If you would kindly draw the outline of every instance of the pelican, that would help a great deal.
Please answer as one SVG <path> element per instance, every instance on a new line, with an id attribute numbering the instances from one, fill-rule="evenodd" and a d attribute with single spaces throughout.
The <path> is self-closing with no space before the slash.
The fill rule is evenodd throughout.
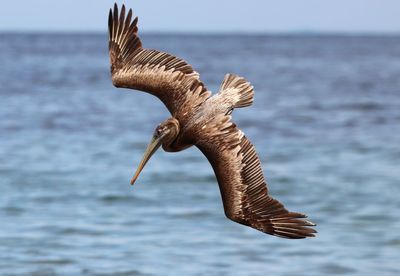
<path id="1" fill-rule="evenodd" d="M 119 88 L 128 88 L 147 92 L 159 98 L 165 105 L 172 116 L 157 126 L 141 161 L 131 181 L 132 186 L 147 162 L 160 146 L 167 152 L 178 152 L 194 145 L 203 153 L 211 164 L 219 185 L 225 214 L 229 219 L 271 235 L 284 238 L 295 239 L 313 237 L 316 232 L 312 227 L 316 225 L 306 219 L 305 214 L 287 211 L 284 205 L 269 195 L 259 159 L 254 147 L 241 130 L 232 121 L 231 114 L 234 109 L 252 105 L 254 95 L 253 86 L 243 78 L 232 74 L 226 74 L 218 93 L 212 95 L 200 79 L 198 73 L 183 59 L 156 50 L 143 48 L 138 33 L 138 17 L 133 18 L 132 8 L 127 13 L 124 4 L 119 12 L 117 4 L 114 4 L 114 10 L 110 9 L 108 22 L 109 38 L 109 48 L 112 83 Z"/>

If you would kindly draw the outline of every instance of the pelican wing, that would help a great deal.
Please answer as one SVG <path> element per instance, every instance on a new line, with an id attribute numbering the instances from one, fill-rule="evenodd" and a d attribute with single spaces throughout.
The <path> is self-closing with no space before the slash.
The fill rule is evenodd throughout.
<path id="1" fill-rule="evenodd" d="M 253 146 L 240 130 L 230 121 L 231 117 L 228 115 L 218 115 L 214 120 L 199 128 L 202 130 L 199 134 L 195 144 L 203 153 L 212 165 L 218 181 L 224 206 L 224 210 L 227 217 L 234 221 L 251 227 L 269 234 L 285 238 L 297 239 L 308 237 L 313 237 L 316 232 L 311 226 L 316 225 L 306 220 L 306 215 L 299 213 L 290 212 L 278 201 L 269 195 L 258 156 Z"/>
<path id="2" fill-rule="evenodd" d="M 113 10 L 110 9 L 108 25 L 109 33 L 109 48 L 112 78 L 113 84 L 117 87 L 129 88 L 144 91 L 150 93 L 159 98 L 173 115 L 177 115 L 178 112 L 185 112 L 185 108 L 192 108 L 204 102 L 211 94 L 199 79 L 198 73 L 194 71 L 192 67 L 182 59 L 160 51 L 142 48 L 142 44 L 137 34 L 138 29 L 137 26 L 138 19 L 137 17 L 132 20 L 132 9 L 126 15 L 125 6 L 123 5 L 119 14 L 116 3 Z M 186 104 L 190 101 L 190 105 Z"/>

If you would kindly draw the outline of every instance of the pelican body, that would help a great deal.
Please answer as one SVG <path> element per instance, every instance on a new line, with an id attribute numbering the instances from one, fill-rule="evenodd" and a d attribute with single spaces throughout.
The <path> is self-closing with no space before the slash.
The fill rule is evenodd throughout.
<path id="1" fill-rule="evenodd" d="M 130 183 L 134 184 L 140 173 L 150 158 L 161 145 L 166 152 L 178 152 L 192 146 L 199 148 L 211 164 L 218 182 L 222 198 L 225 214 L 231 220 L 275 236 L 294 239 L 313 237 L 316 232 L 312 227 L 316 225 L 305 219 L 307 215 L 288 211 L 281 203 L 270 196 L 258 156 L 253 146 L 243 133 L 232 121 L 231 114 L 234 109 L 246 107 L 252 104 L 254 96 L 253 86 L 243 78 L 232 74 L 227 74 L 222 83 L 219 92 L 213 95 L 200 80 L 199 75 L 192 67 L 182 59 L 163 52 L 143 48 L 137 33 L 137 17 L 132 19 L 132 9 L 127 12 L 123 4 L 120 13 L 115 3 L 114 10 L 110 10 L 108 25 L 109 29 L 109 46 L 112 81 L 116 87 L 129 88 L 146 92 L 158 97 L 166 106 L 172 116 L 157 126 L 143 157 Z"/>

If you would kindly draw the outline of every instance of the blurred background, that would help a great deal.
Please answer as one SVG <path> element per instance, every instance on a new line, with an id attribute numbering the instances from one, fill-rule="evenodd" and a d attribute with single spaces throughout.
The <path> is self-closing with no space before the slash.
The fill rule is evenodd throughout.
<path id="1" fill-rule="evenodd" d="M 400 25 L 398 1 L 347 0 L 325 1 L 210 1 L 125 1 L 140 18 L 139 25 L 144 46 L 170 52 L 187 60 L 201 74 L 201 78 L 210 90 L 217 91 L 225 74 L 231 72 L 243 76 L 254 85 L 256 92 L 254 106 L 234 111 L 233 118 L 257 148 L 273 196 L 284 202 L 288 209 L 306 213 L 317 225 L 317 238 L 295 241 L 276 238 L 225 219 L 216 178 L 207 160 L 195 147 L 173 154 L 160 151 L 151 159 L 134 188 L 128 184 L 156 125 L 170 116 L 160 101 L 148 94 L 114 88 L 110 81 L 107 35 L 107 15 L 114 1 L 10 1 L 2 3 L 0 31 L 0 275 L 268 275 L 400 275 L 400 184 Z"/>

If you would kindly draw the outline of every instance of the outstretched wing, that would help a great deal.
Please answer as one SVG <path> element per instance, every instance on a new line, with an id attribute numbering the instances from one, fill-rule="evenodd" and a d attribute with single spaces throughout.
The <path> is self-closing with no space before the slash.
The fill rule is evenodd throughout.
<path id="1" fill-rule="evenodd" d="M 313 237 L 316 232 L 311 226 L 316 226 L 311 222 L 305 220 L 306 215 L 299 213 L 289 212 L 281 203 L 270 196 L 264 179 L 260 162 L 254 147 L 239 129 L 230 120 L 232 116 L 226 115 L 219 115 L 210 123 L 202 127 L 195 144 L 203 153 L 212 165 L 218 181 L 220 189 L 226 216 L 234 221 L 251 227 L 269 234 L 285 238 L 297 239 L 308 237 Z"/>
<path id="2" fill-rule="evenodd" d="M 137 34 L 138 29 L 137 26 L 138 18 L 132 19 L 132 10 L 130 9 L 126 16 L 125 6 L 123 5 L 119 14 L 118 7 L 115 3 L 113 12 L 110 8 L 108 25 L 109 31 L 109 48 L 111 67 L 111 71 L 113 84 L 117 87 L 129 88 L 144 91 L 152 94 L 159 98 L 173 115 L 182 111 L 183 107 L 188 108 L 187 102 L 191 108 L 200 104 L 210 96 L 211 94 L 199 79 L 199 76 L 188 63 L 181 59 L 166 53 L 155 50 L 146 49 L 142 48 L 142 44 Z"/>

